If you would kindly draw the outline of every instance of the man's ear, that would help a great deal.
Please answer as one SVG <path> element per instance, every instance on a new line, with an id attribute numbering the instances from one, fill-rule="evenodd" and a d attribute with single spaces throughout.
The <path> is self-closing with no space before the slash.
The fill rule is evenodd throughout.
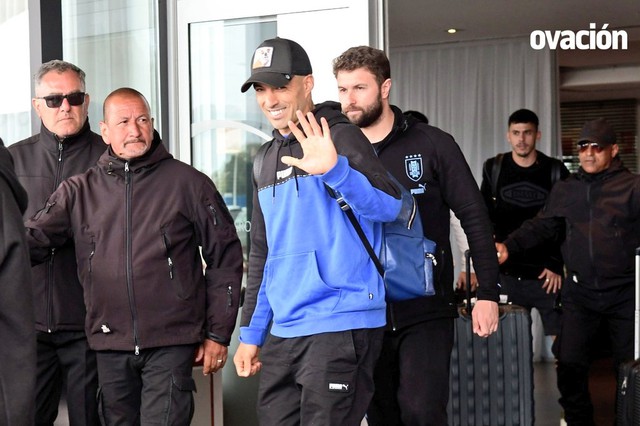
<path id="1" fill-rule="evenodd" d="M 101 121 L 99 122 L 100 132 L 103 140 L 107 145 L 111 145 L 110 144 L 108 136 L 108 128 L 107 124 L 103 121 Z"/>
<path id="2" fill-rule="evenodd" d="M 391 78 L 387 78 L 381 85 L 381 96 L 384 100 L 389 98 L 390 91 L 392 84 Z"/>
<path id="3" fill-rule="evenodd" d="M 613 144 L 612 147 L 612 158 L 617 156 L 619 152 L 619 148 L 618 144 Z"/>
<path id="4" fill-rule="evenodd" d="M 42 117 L 40 109 L 42 108 L 42 102 L 38 102 L 39 100 L 40 99 L 32 98 L 32 106 L 38 116 L 39 117 L 41 118 Z"/>
<path id="5" fill-rule="evenodd" d="M 303 84 L 304 84 L 305 93 L 310 94 L 314 86 L 314 78 L 312 74 L 308 74 L 310 75 L 304 76 Z"/>

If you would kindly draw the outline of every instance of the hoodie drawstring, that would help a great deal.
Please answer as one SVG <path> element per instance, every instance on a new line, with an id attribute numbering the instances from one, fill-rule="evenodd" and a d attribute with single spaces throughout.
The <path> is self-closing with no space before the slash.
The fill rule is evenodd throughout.
<path id="1" fill-rule="evenodd" d="M 298 178 L 296 167 L 292 166 L 293 167 L 293 171 L 296 189 L 296 193 L 298 197 L 299 195 L 299 186 L 297 176 Z M 293 154 L 290 143 L 289 145 L 288 143 L 289 155 L 289 156 L 293 156 Z"/>

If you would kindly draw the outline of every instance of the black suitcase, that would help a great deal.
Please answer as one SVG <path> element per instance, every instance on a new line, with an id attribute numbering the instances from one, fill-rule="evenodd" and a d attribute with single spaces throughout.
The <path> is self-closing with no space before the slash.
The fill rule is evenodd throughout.
<path id="1" fill-rule="evenodd" d="M 448 406 L 449 424 L 455 426 L 524 426 L 533 425 L 534 421 L 532 341 L 530 314 L 526 309 L 515 305 L 500 305 L 500 319 L 498 331 L 486 339 L 473 334 L 471 317 L 470 294 L 468 290 L 466 306 L 459 308 L 460 317 L 455 320 L 454 348 L 452 352 L 450 376 L 450 394 Z M 468 268 L 467 283 L 471 282 Z M 467 252 L 467 266 L 470 258 Z"/>
<path id="2" fill-rule="evenodd" d="M 635 258 L 635 307 L 634 330 L 634 361 L 630 361 L 622 364 L 619 369 L 618 373 L 616 403 L 616 426 L 633 426 L 640 425 L 640 289 L 640 248 L 637 248 Z"/>

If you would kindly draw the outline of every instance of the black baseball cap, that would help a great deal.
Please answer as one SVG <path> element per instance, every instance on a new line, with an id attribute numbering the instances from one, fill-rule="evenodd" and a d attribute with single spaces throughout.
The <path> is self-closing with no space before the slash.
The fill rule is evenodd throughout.
<path id="1" fill-rule="evenodd" d="M 616 134 L 612 126 L 603 118 L 599 118 L 594 120 L 588 121 L 584 124 L 583 128 L 577 141 L 578 146 L 579 145 L 586 142 L 596 143 L 600 146 L 605 147 L 616 143 Z"/>
<path id="2" fill-rule="evenodd" d="M 312 74 L 312 67 L 308 56 L 304 49 L 297 43 L 291 40 L 280 38 L 275 38 L 263 41 L 254 53 L 251 62 L 251 75 L 247 81 L 241 86 L 241 92 L 245 92 L 255 83 L 263 83 L 273 87 L 283 87 L 288 84 L 294 75 L 299 75 L 304 76 Z"/>

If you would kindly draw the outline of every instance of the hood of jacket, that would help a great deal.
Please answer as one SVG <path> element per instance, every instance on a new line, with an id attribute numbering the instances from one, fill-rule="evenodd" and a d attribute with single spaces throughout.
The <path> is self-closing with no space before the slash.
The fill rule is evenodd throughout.
<path id="1" fill-rule="evenodd" d="M 402 134 L 414 126 L 419 121 L 413 117 L 405 116 L 400 109 L 394 105 L 390 105 L 391 108 L 394 114 L 394 122 L 391 130 L 385 138 L 379 142 L 374 144 L 377 153 L 380 154 L 388 145 Z"/>
<path id="2" fill-rule="evenodd" d="M 311 111 L 319 122 L 319 117 L 324 117 L 327 121 L 330 127 L 335 124 L 341 122 L 349 123 L 348 119 L 342 112 L 340 103 L 333 101 L 326 101 L 315 105 L 313 110 Z M 284 137 L 277 129 L 273 129 L 272 135 L 276 142 L 287 144 L 297 140 L 296 139 L 292 132 Z M 301 129 L 300 125 L 297 127 Z"/>
<path id="3" fill-rule="evenodd" d="M 322 116 L 326 119 L 330 127 L 338 123 L 350 123 L 348 119 L 342 112 L 340 103 L 333 101 L 327 101 L 315 105 L 313 110 L 311 111 L 319 122 Z M 298 147 L 294 148 L 292 147 L 299 144 L 294 134 L 283 135 L 275 128 L 272 133 L 274 139 L 272 141 L 276 150 L 275 162 L 279 162 L 281 149 L 286 149 L 287 155 L 292 156 L 296 156 L 296 151 L 303 151 Z M 295 167 L 293 169 L 293 176 L 296 182 L 296 189 L 298 189 L 298 177 L 302 174 L 307 174 Z M 278 180 L 277 176 L 278 164 L 276 164 L 275 169 L 276 171 L 273 178 L 273 196 L 275 199 L 275 187 Z M 298 123 L 298 128 L 302 128 Z"/>
<path id="4" fill-rule="evenodd" d="M 9 152 L 4 146 L 0 146 L 0 178 L 5 180 L 11 189 L 12 192 L 22 214 L 25 212 L 28 204 L 28 198 L 27 193 L 18 180 L 15 174 L 13 161 Z"/>
<path id="5" fill-rule="evenodd" d="M 606 169 L 600 172 L 596 173 L 589 173 L 585 171 L 581 166 L 575 176 L 580 180 L 586 182 L 594 182 L 608 179 L 614 175 L 626 170 L 626 168 L 618 155 L 612 159 L 610 166 Z"/>
<path id="6" fill-rule="evenodd" d="M 143 170 L 151 167 L 164 160 L 174 158 L 165 148 L 158 132 L 154 130 L 153 138 L 150 149 L 140 157 L 133 158 L 129 160 L 122 159 L 115 155 L 110 145 L 98 161 L 98 166 L 106 170 L 108 174 L 114 174 L 123 175 L 125 170 L 126 165 L 131 172 L 137 173 Z"/>

